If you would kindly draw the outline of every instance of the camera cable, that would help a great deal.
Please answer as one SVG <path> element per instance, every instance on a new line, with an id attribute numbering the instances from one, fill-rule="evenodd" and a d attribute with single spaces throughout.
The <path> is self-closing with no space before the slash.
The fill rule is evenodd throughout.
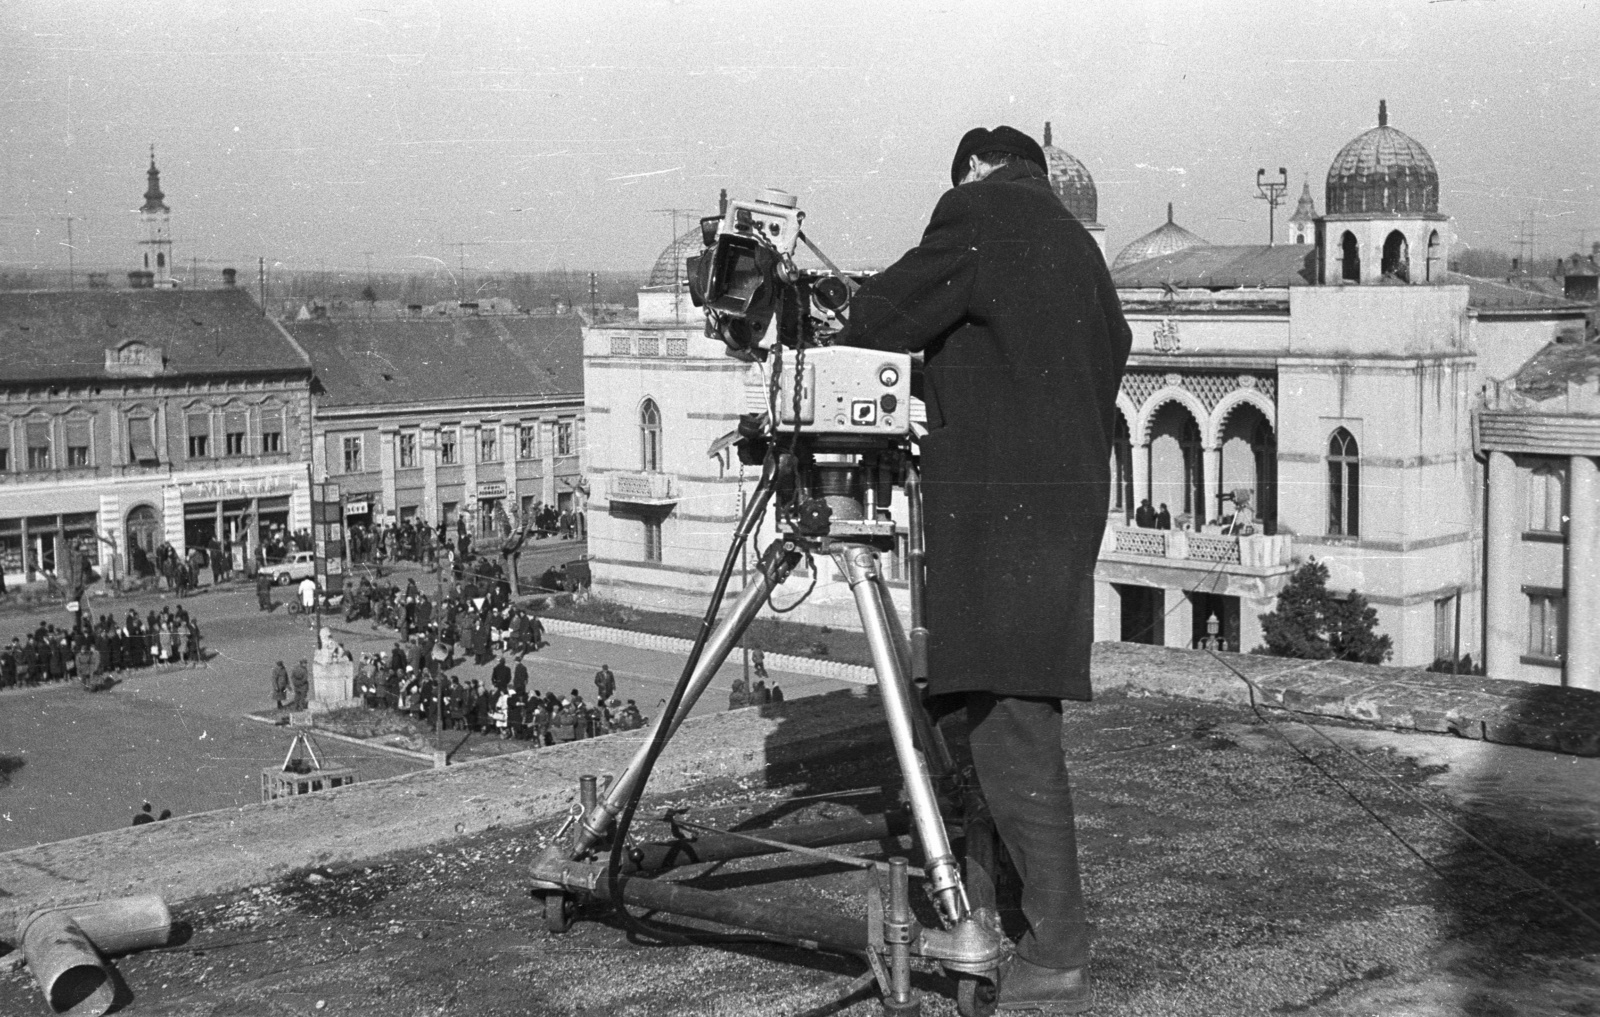
<path id="1" fill-rule="evenodd" d="M 649 924 L 631 914 L 625 904 L 623 888 L 630 877 L 622 874 L 622 863 L 628 834 L 649 776 L 668 740 L 673 718 L 680 707 L 716 622 L 722 602 L 745 540 L 763 514 L 772 493 L 777 470 L 775 458 L 769 455 L 763 467 L 763 473 L 732 540 L 680 678 L 665 704 L 648 746 L 641 774 L 614 825 L 606 872 L 613 909 L 625 927 L 635 934 L 659 940 L 687 944 L 724 943 L 757 943 L 769 945 L 796 945 L 779 937 L 753 933 L 731 934 L 675 932 Z"/>

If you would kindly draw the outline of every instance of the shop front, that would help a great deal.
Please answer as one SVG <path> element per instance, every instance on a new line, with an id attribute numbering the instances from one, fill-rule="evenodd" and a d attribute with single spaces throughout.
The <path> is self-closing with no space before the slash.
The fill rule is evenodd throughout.
<path id="1" fill-rule="evenodd" d="M 509 531 L 510 525 L 506 510 L 507 484 L 503 479 L 492 481 L 480 481 L 476 486 L 476 506 L 475 531 L 478 536 L 497 536 Z"/>
<path id="2" fill-rule="evenodd" d="M 87 580 L 86 570 L 97 570 L 100 562 L 95 512 L 76 512 L 0 519 L 0 570 L 8 583 L 25 583 L 51 579 L 71 586 Z"/>
<path id="3" fill-rule="evenodd" d="M 214 539 L 232 554 L 236 568 L 244 568 L 247 559 L 274 561 L 283 558 L 292 548 L 292 496 L 297 486 L 304 488 L 305 480 L 291 473 L 272 476 L 208 480 L 173 485 L 167 489 L 168 509 L 181 506 L 181 537 L 184 548 L 207 548 Z M 131 514 L 128 523 L 129 547 L 135 538 Z M 166 539 L 175 537 L 169 524 Z"/>

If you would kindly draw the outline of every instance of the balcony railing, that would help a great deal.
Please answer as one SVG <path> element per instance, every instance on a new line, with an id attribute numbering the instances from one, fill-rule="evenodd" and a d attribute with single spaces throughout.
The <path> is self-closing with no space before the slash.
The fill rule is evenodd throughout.
<path id="1" fill-rule="evenodd" d="M 638 504 L 657 505 L 673 504 L 679 499 L 676 474 L 636 471 L 609 474 L 607 482 L 607 493 L 609 501 Z"/>
<path id="2" fill-rule="evenodd" d="M 1210 566 L 1238 566 L 1244 568 L 1271 568 L 1290 565 L 1292 555 L 1292 539 L 1286 535 L 1251 535 L 1237 536 L 1215 533 L 1152 529 L 1111 524 L 1107 527 L 1100 555 L 1117 555 L 1192 562 Z"/>

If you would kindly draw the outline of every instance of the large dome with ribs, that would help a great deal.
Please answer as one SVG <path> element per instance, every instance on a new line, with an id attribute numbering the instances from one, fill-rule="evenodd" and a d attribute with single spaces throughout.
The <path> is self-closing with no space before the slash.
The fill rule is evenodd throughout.
<path id="1" fill-rule="evenodd" d="M 1173 206 L 1170 202 L 1167 207 L 1167 221 L 1161 226 L 1130 243 L 1117 255 L 1112 264 L 1113 269 L 1167 255 L 1196 246 L 1208 246 L 1209 242 L 1173 222 Z"/>
<path id="2" fill-rule="evenodd" d="M 1439 180 L 1436 166 L 1426 149 L 1410 136 L 1388 125 L 1386 102 L 1380 100 L 1378 126 L 1365 132 L 1343 147 L 1330 165 L 1326 181 L 1325 208 L 1328 215 L 1397 214 L 1438 213 Z"/>
<path id="3" fill-rule="evenodd" d="M 694 227 L 678 236 L 658 257 L 650 273 L 646 287 L 670 287 L 687 285 L 685 262 L 687 258 L 699 254 L 703 248 L 701 231 L 698 222 Z"/>
<path id="4" fill-rule="evenodd" d="M 1044 129 L 1043 151 L 1046 157 L 1049 180 L 1064 206 L 1084 225 L 1097 224 L 1097 189 L 1087 168 L 1073 156 L 1052 144 L 1051 124 L 1047 122 Z"/>

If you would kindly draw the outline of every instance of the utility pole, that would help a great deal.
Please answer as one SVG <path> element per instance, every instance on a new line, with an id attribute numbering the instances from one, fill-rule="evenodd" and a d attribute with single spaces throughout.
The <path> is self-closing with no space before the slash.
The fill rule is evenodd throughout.
<path id="1" fill-rule="evenodd" d="M 263 316 L 267 316 L 267 305 L 265 291 L 265 261 L 263 256 L 258 259 L 258 284 L 259 298 Z"/>
<path id="2" fill-rule="evenodd" d="M 1520 234 L 1515 241 L 1518 251 L 1516 269 L 1523 273 L 1529 272 L 1531 264 L 1531 258 L 1537 255 L 1537 241 L 1543 238 L 1544 234 L 1532 228 L 1532 212 L 1524 212 L 1522 227 Z"/>
<path id="3" fill-rule="evenodd" d="M 1279 167 L 1279 180 L 1265 180 L 1266 169 L 1258 169 L 1256 181 L 1257 191 L 1256 198 L 1267 201 L 1269 208 L 1269 246 L 1275 246 L 1275 210 L 1283 203 L 1288 184 L 1286 168 Z"/>
<path id="4" fill-rule="evenodd" d="M 66 244 L 69 262 L 69 290 L 75 290 L 75 249 L 72 231 L 72 224 L 74 220 L 82 220 L 82 218 L 68 213 L 57 217 L 66 223 Z"/>
<path id="5" fill-rule="evenodd" d="M 458 302 L 464 299 L 466 290 L 465 257 L 465 248 L 471 246 L 483 246 L 487 242 L 456 241 L 447 243 L 446 246 L 455 246 L 458 250 L 458 260 L 459 272 L 457 280 Z"/>

